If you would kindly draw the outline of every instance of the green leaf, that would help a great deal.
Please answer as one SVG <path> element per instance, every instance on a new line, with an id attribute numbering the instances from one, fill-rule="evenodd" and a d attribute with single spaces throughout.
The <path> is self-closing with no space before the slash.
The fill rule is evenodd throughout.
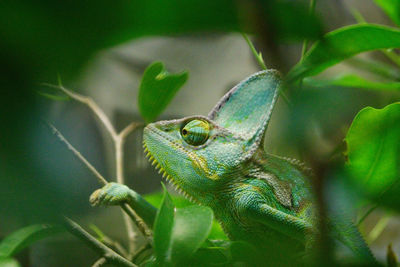
<path id="1" fill-rule="evenodd" d="M 4 258 L 0 259 L 0 266 L 3 267 L 19 267 L 21 266 L 18 261 L 12 258 L 5 258 L 3 259 Z"/>
<path id="2" fill-rule="evenodd" d="M 103 241 L 105 237 L 105 235 L 101 229 L 94 224 L 90 224 L 89 227 L 97 236 L 97 239 L 101 241 Z"/>
<path id="3" fill-rule="evenodd" d="M 144 120 L 148 123 L 156 119 L 167 106 L 179 89 L 181 88 L 188 78 L 188 73 L 184 72 L 177 74 L 170 74 L 165 70 L 162 62 L 155 62 L 148 66 L 143 75 L 139 90 L 138 101 L 139 110 Z"/>
<path id="4" fill-rule="evenodd" d="M 160 265 L 164 264 L 169 254 L 171 240 L 171 236 L 174 222 L 174 211 L 175 207 L 169 194 L 163 184 L 164 190 L 164 194 L 162 204 L 160 208 L 157 213 L 154 225 L 154 248 L 157 261 Z"/>
<path id="5" fill-rule="evenodd" d="M 291 69 L 287 76 L 288 82 L 293 82 L 305 77 L 314 75 L 319 73 L 331 66 L 336 64 L 359 53 L 373 50 L 395 48 L 400 47 L 400 31 L 396 29 L 380 25 L 368 24 L 356 24 L 338 29 L 327 34 L 320 41 L 316 42 L 306 54 L 302 61 L 300 62 Z"/>
<path id="6" fill-rule="evenodd" d="M 310 13 L 308 5 L 303 2 L 298 1 L 267 0 L 269 1 L 261 1 L 257 2 L 258 6 L 253 6 L 257 8 L 256 14 L 260 15 L 262 18 L 259 22 L 264 24 L 268 29 L 269 38 L 276 39 L 283 41 L 303 41 L 304 39 L 313 40 L 320 39 L 323 33 L 322 29 L 323 29 L 321 21 L 314 13 Z M 251 7 L 251 3 L 246 7 Z M 302 24 L 298 24 L 300 20 Z"/>
<path id="7" fill-rule="evenodd" d="M 224 232 L 220 224 L 215 220 L 213 222 L 211 231 L 208 238 L 210 239 L 227 240 L 228 238 Z"/>
<path id="8" fill-rule="evenodd" d="M 155 192 L 157 193 L 153 193 L 145 195 L 144 198 L 151 204 L 157 208 L 160 208 L 161 206 L 164 194 L 163 192 Z M 187 199 L 179 195 L 170 195 L 171 198 L 176 208 L 180 208 L 193 205 L 194 204 Z"/>
<path id="9" fill-rule="evenodd" d="M 51 94 L 43 92 L 38 91 L 37 93 L 42 96 L 49 99 L 56 101 L 66 101 L 70 99 L 69 96 L 63 95 L 59 95 Z"/>
<path id="10" fill-rule="evenodd" d="M 49 83 L 42 83 L 43 87 L 42 89 L 37 91 L 38 94 L 49 99 L 57 101 L 65 101 L 70 100 L 70 97 L 66 94 L 59 88 L 62 88 L 63 87 L 62 82 L 60 75 L 58 75 L 58 85 L 54 85 Z"/>
<path id="11" fill-rule="evenodd" d="M 319 80 L 311 78 L 304 78 L 304 85 L 307 86 L 323 87 L 328 86 L 335 86 L 350 87 L 367 89 L 378 90 L 400 90 L 400 82 L 376 82 L 365 79 L 364 78 L 354 74 L 343 74 L 338 76 L 331 79 Z"/>
<path id="12" fill-rule="evenodd" d="M 181 209 L 177 209 L 175 219 L 171 241 L 171 259 L 172 263 L 179 264 L 190 258 L 206 239 L 210 232 L 213 220 L 213 215 L 212 211 L 209 207 L 201 206 L 189 206 Z"/>
<path id="13" fill-rule="evenodd" d="M 63 227 L 57 226 L 41 224 L 33 225 L 26 227 L 20 229 L 14 232 L 1 241 L 0 246 L 0 258 L 8 258 L 13 256 L 26 247 L 36 242 L 45 238 L 64 231 Z"/>
<path id="14" fill-rule="evenodd" d="M 206 239 L 210 232 L 213 220 L 213 215 L 212 211 L 209 207 L 197 206 L 194 205 L 182 208 L 176 209 L 169 194 L 164 186 L 164 195 L 161 207 L 157 214 L 154 226 L 154 249 L 158 265 L 171 264 L 176 264 L 181 263 L 189 259 Z"/>
<path id="15" fill-rule="evenodd" d="M 393 251 L 392 244 L 389 244 L 387 250 L 386 258 L 387 262 L 387 266 L 390 267 L 398 267 L 399 265 L 399 263 L 397 259 L 396 253 Z"/>
<path id="16" fill-rule="evenodd" d="M 211 231 L 208 238 L 211 239 L 220 239 L 218 240 L 224 239 L 224 240 L 228 239 L 223 230 L 218 222 L 214 219 L 212 225 Z M 163 193 L 162 192 L 158 192 L 156 193 L 148 194 L 143 197 L 149 202 L 149 203 L 158 208 L 161 206 L 163 197 Z M 183 197 L 178 195 L 170 195 L 171 199 L 172 199 L 174 204 L 178 209 L 181 208 L 194 205 L 190 201 Z"/>
<path id="17" fill-rule="evenodd" d="M 246 262 L 248 266 L 261 266 L 263 265 L 260 260 L 264 258 L 264 256 L 260 254 L 260 253 L 252 244 L 242 241 L 235 241 L 230 243 L 230 247 L 229 247 L 233 260 L 239 262 Z M 265 258 L 263 263 L 265 264 Z"/>
<path id="18" fill-rule="evenodd" d="M 391 18 L 393 22 L 399 26 L 400 26 L 400 0 L 374 0 L 375 3 L 384 10 L 385 13 Z"/>
<path id="19" fill-rule="evenodd" d="M 347 166 L 352 180 L 365 194 L 378 201 L 399 209 L 400 203 L 400 102 L 391 104 L 382 109 L 375 109 L 371 107 L 367 107 L 363 109 L 356 115 L 346 136 L 348 161 Z"/>
<path id="20" fill-rule="evenodd" d="M 198 266 L 220 266 L 218 265 L 226 266 L 230 266 L 228 265 L 227 265 L 230 259 L 226 248 L 216 247 L 205 247 L 207 248 L 202 248 L 198 249 L 194 255 L 190 260 L 193 265 Z"/>

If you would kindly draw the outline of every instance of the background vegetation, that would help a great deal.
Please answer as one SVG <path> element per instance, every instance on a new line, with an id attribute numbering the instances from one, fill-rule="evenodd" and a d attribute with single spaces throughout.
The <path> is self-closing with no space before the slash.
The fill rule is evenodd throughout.
<path id="1" fill-rule="evenodd" d="M 205 0 L 169 1 L 78 1 L 58 2 L 42 1 L 3 1 L 0 5 L 0 56 L 3 67 L 0 76 L 2 88 L 0 120 L 2 127 L 0 134 L 0 257 L 3 265 L 18 266 L 87 266 L 101 260 L 107 252 L 104 243 L 127 258 L 135 256 L 135 263 L 144 263 L 147 250 L 140 250 L 146 241 L 146 235 L 128 235 L 125 229 L 130 229 L 130 220 L 116 208 L 92 209 L 88 203 L 89 194 L 99 187 L 91 172 L 72 154 L 46 124 L 52 123 L 108 181 L 123 181 L 140 193 L 160 192 L 160 178 L 145 161 L 141 149 L 141 126 L 137 123 L 207 112 L 230 86 L 252 73 L 265 67 L 278 69 L 284 74 L 286 86 L 274 113 L 266 141 L 267 150 L 277 154 L 301 159 L 313 168 L 318 178 L 314 183 L 321 212 L 341 211 L 352 215 L 380 261 L 394 265 L 400 248 L 399 212 L 400 202 L 400 92 L 400 4 L 399 0 L 351 1 L 209 1 Z M 185 207 L 189 204 L 177 196 L 172 203 L 168 194 L 155 193 L 147 197 L 155 204 L 163 207 L 162 238 L 157 239 L 157 227 L 154 231 L 154 243 L 168 241 L 168 246 L 156 245 L 153 261 L 164 261 L 166 251 L 172 255 L 167 261 L 177 264 L 187 261 L 204 260 L 208 263 L 223 264 L 249 260 L 234 257 L 255 253 L 243 244 L 210 241 L 225 238 L 208 209 Z M 89 247 L 65 232 L 65 227 L 77 237 L 84 232 L 75 222 L 63 218 L 64 227 L 58 227 L 62 215 L 71 218 L 97 238 Z M 186 226 L 196 229 L 198 239 L 177 236 L 174 229 Z M 329 250 L 329 239 L 321 249 L 324 260 L 347 264 Z M 243 36 L 242 31 L 251 36 L 256 48 Z M 170 220 L 174 205 L 179 208 L 174 220 Z M 124 259 L 116 257 L 113 261 L 125 265 Z M 48 97 L 59 100 L 79 100 L 54 102 Z"/>

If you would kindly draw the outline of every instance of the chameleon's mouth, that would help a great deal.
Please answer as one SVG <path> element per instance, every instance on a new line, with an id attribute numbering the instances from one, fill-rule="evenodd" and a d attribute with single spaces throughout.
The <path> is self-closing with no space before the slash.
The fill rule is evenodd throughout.
<path id="1" fill-rule="evenodd" d="M 162 165 L 157 160 L 151 153 L 151 152 L 148 147 L 145 140 L 143 140 L 143 145 L 144 151 L 146 155 L 145 156 L 151 163 L 151 165 L 155 167 L 159 174 L 162 174 L 162 178 L 163 178 L 170 184 L 175 188 L 175 190 L 181 194 L 190 201 L 192 202 L 196 202 L 194 198 L 187 193 L 178 183 L 176 180 L 174 180 L 173 176 L 169 175 L 168 173 Z"/>

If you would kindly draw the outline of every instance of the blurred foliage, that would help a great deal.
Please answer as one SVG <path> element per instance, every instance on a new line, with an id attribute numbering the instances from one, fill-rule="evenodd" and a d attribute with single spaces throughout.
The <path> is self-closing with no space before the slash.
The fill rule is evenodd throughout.
<path id="1" fill-rule="evenodd" d="M 370 51 L 380 49 L 384 49 L 400 47 L 400 30 L 381 25 L 365 24 L 360 24 L 343 27 L 328 33 L 320 40 L 313 45 L 302 60 L 297 65 L 292 68 L 287 77 L 287 81 L 293 81 L 320 73 L 327 68 L 338 63 L 343 60 L 362 52 Z"/>
<path id="2" fill-rule="evenodd" d="M 22 250 L 27 247 L 34 243 L 46 238 L 65 231 L 62 227 L 58 226 L 48 225 L 32 225 L 20 229 L 7 236 L 7 237 L 0 242 L 0 266 L 9 266 L 19 266 L 11 264 L 17 264 L 10 259 Z"/>
<path id="3" fill-rule="evenodd" d="M 328 79 L 321 80 L 310 78 L 306 78 L 303 80 L 306 87 L 323 87 L 332 86 L 349 87 L 366 89 L 375 90 L 400 90 L 400 82 L 380 82 L 370 81 L 366 79 L 355 74 L 342 74 L 335 77 Z"/>
<path id="4" fill-rule="evenodd" d="M 1 259 L 0 257 L 0 266 L 5 267 L 19 267 L 21 266 L 18 261 L 12 258 L 5 258 Z"/>
<path id="5" fill-rule="evenodd" d="M 354 119 L 348 132 L 346 137 L 348 161 L 348 167 L 355 183 L 368 195 L 381 204 L 387 205 L 395 209 L 399 209 L 400 205 L 400 144 L 399 140 L 400 136 L 400 103 L 394 103 L 382 109 L 376 109 L 368 107 L 361 110 Z"/>
<path id="6" fill-rule="evenodd" d="M 159 116 L 173 98 L 176 93 L 188 79 L 188 73 L 184 72 L 177 74 L 169 74 L 164 68 L 163 62 L 156 62 L 147 67 L 143 75 L 139 89 L 138 100 L 138 104 L 139 110 L 143 118 L 147 122 L 152 122 Z"/>
<path id="7" fill-rule="evenodd" d="M 400 26 L 400 1 L 398 0 L 374 0 L 375 3 L 383 9 L 386 13 L 392 20 L 398 26 Z"/>
<path id="8" fill-rule="evenodd" d="M 397 259 L 397 257 L 392 248 L 392 244 L 389 244 L 387 254 L 387 263 L 388 267 L 397 267 L 399 263 Z"/>

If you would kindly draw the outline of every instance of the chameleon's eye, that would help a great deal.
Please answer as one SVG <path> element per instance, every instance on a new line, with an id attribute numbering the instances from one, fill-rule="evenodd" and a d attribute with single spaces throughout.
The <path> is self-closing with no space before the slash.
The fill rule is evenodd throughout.
<path id="1" fill-rule="evenodd" d="M 185 141 L 187 143 L 194 146 L 198 146 L 204 144 L 207 140 L 209 136 L 210 127 L 208 122 L 201 120 L 196 120 L 196 119 L 187 123 L 181 130 L 181 135 Z"/>

